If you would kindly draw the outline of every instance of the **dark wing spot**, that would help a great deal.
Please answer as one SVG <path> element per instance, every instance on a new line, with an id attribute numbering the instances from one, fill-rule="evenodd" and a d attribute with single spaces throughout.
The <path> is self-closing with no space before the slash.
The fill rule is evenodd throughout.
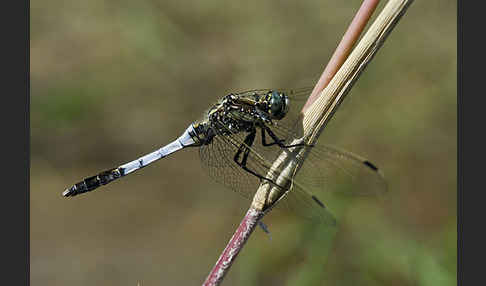
<path id="1" fill-rule="evenodd" d="M 375 165 L 368 161 L 364 161 L 363 164 L 367 166 L 372 169 L 372 170 L 377 171 L 378 169 Z"/>
<path id="2" fill-rule="evenodd" d="M 312 194 L 312 199 L 320 206 L 323 208 L 325 208 L 325 206 L 318 198 L 313 195 Z"/>

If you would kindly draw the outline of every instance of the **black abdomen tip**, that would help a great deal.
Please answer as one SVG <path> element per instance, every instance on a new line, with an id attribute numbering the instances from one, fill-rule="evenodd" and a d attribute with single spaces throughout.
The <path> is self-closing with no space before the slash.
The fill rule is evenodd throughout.
<path id="1" fill-rule="evenodd" d="M 85 182 L 83 181 L 81 182 L 76 184 L 69 188 L 65 190 L 62 194 L 65 197 L 70 197 L 75 196 L 81 193 L 83 193 L 89 191 L 89 190 Z"/>
<path id="2" fill-rule="evenodd" d="M 75 194 L 74 193 L 73 187 L 66 189 L 62 194 L 62 196 L 67 197 L 69 197 Z"/>
<path id="3" fill-rule="evenodd" d="M 121 177 L 123 170 L 120 171 L 117 167 L 116 169 L 111 169 L 100 173 L 100 174 L 90 177 L 86 178 L 82 181 L 74 185 L 70 188 L 65 190 L 62 194 L 64 197 L 68 197 L 75 196 L 79 194 L 91 191 L 103 185 L 107 184 L 116 179 Z"/>

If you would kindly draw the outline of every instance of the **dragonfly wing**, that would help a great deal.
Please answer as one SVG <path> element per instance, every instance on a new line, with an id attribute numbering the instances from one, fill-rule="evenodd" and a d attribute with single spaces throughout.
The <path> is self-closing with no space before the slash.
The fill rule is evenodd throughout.
<path id="1" fill-rule="evenodd" d="M 336 226 L 336 219 L 326 204 L 319 198 L 311 193 L 306 189 L 294 182 L 291 188 L 281 200 L 276 203 L 275 208 L 287 211 L 312 223 L 323 224 L 329 226 Z"/>
<path id="2" fill-rule="evenodd" d="M 312 86 L 306 86 L 308 87 L 296 88 L 292 89 L 286 88 L 261 89 L 257 89 L 247 90 L 235 93 L 235 95 L 242 96 L 250 95 L 253 94 L 262 95 L 266 94 L 271 91 L 279 91 L 284 92 L 290 99 L 305 100 L 312 91 L 314 87 Z"/>
<path id="3" fill-rule="evenodd" d="M 375 165 L 368 160 L 352 153 L 328 146 L 318 144 L 311 148 L 308 157 L 303 163 L 301 168 L 295 178 L 303 184 L 319 192 L 335 192 L 346 195 L 355 196 L 379 196 L 387 192 L 387 184 L 381 170 Z"/>
<path id="4" fill-rule="evenodd" d="M 325 145 L 318 142 L 315 146 L 305 147 L 308 152 L 306 157 L 294 157 L 301 167 L 294 178 L 306 187 L 314 189 L 317 187 L 320 192 L 336 192 L 347 195 L 368 196 L 377 196 L 386 193 L 388 188 L 383 172 L 373 163 L 369 160 L 351 152 L 334 147 Z M 270 127 L 275 134 L 281 134 L 280 136 L 285 139 L 285 144 L 289 144 L 296 138 L 301 138 L 303 132 L 299 124 L 293 124 L 291 128 L 284 124 L 280 125 L 277 124 Z"/>
<path id="5" fill-rule="evenodd" d="M 336 225 L 336 220 L 324 199 L 327 199 L 326 193 L 331 192 L 347 195 L 356 196 L 377 196 L 387 192 L 387 186 L 382 173 L 378 168 L 367 160 L 354 154 L 327 146 L 317 146 L 312 147 L 304 147 L 309 149 L 308 159 L 294 158 L 301 166 L 297 173 L 292 179 L 292 187 L 282 199 L 277 203 L 276 208 L 283 208 L 299 216 L 314 222 L 323 223 L 331 226 Z"/>
<path id="6" fill-rule="evenodd" d="M 239 148 L 231 144 L 222 136 L 215 136 L 210 144 L 201 146 L 199 150 L 200 158 L 204 169 L 213 180 L 226 186 L 240 194 L 247 199 L 251 199 L 256 188 L 259 184 L 259 179 L 251 174 L 245 171 L 232 160 L 238 149 Z"/>

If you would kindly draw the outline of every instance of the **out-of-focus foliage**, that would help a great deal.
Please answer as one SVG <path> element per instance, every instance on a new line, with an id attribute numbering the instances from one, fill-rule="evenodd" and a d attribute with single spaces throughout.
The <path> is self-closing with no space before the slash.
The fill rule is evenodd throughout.
<path id="1" fill-rule="evenodd" d="M 69 199 L 60 197 L 64 188 L 84 177 L 133 159 L 173 140 L 217 99 L 228 92 L 254 88 L 311 86 L 319 76 L 361 1 L 181 1 L 46 0 L 31 3 L 31 285 L 138 285 L 197 285 L 202 282 L 248 207 L 249 202 L 211 181 L 200 167 L 197 149 L 185 150 L 93 193 Z M 326 203 L 338 216 L 339 228 L 311 228 L 300 220 L 275 210 L 265 220 L 271 230 L 271 240 L 260 229 L 256 230 L 225 280 L 223 285 L 455 285 L 456 277 L 456 2 L 448 0 L 415 1 L 354 87 L 319 140 L 368 157 L 383 169 L 389 183 L 389 195 L 378 200 L 330 198 Z"/>

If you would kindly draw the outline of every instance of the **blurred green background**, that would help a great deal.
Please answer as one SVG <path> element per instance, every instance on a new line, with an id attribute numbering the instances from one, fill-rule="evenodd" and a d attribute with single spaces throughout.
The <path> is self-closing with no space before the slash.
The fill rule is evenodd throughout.
<path id="1" fill-rule="evenodd" d="M 246 89 L 312 85 L 322 71 L 361 2 L 357 1 L 175 1 L 48 0 L 31 2 L 31 178 L 30 182 L 31 224 L 31 285 L 199 285 L 203 282 L 250 203 L 211 180 L 201 168 L 197 149 L 185 150 L 95 192 L 70 199 L 61 198 L 61 191 L 82 178 L 134 159 L 175 139 L 217 99 L 228 92 Z M 383 169 L 391 191 L 385 200 L 325 201 L 335 211 L 341 224 L 335 229 L 310 227 L 283 212 L 273 212 L 264 220 L 270 228 L 271 239 L 257 228 L 223 283 L 227 285 L 456 285 L 456 135 L 456 1 L 448 0 L 415 1 L 354 87 L 319 140 L 368 157 Z"/>

